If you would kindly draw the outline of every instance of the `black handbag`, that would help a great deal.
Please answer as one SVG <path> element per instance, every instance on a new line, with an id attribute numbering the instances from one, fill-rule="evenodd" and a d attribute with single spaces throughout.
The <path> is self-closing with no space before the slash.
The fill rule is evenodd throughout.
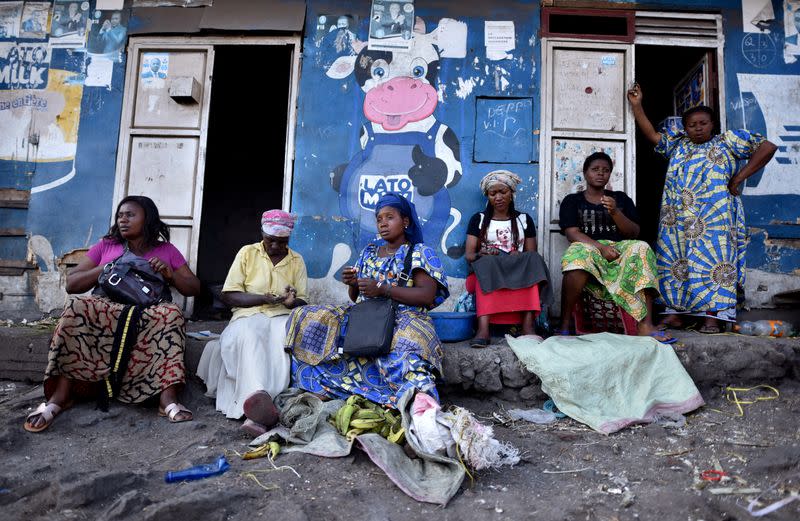
<path id="1" fill-rule="evenodd" d="M 378 298 L 367 298 L 349 308 L 345 319 L 343 336 L 340 340 L 340 346 L 337 353 L 358 357 L 376 357 L 390 353 L 395 323 L 396 303 L 392 298 L 380 297 Z M 408 252 L 405 258 L 403 270 L 398 277 L 403 285 L 408 286 L 413 252 L 413 245 L 409 245 Z"/>
<path id="2" fill-rule="evenodd" d="M 98 283 L 92 294 L 104 296 L 117 303 L 138 306 L 149 306 L 162 302 L 172 302 L 171 292 L 168 285 L 162 276 L 153 270 L 148 261 L 130 252 L 127 245 L 122 255 L 104 266 L 103 271 L 98 278 Z"/>

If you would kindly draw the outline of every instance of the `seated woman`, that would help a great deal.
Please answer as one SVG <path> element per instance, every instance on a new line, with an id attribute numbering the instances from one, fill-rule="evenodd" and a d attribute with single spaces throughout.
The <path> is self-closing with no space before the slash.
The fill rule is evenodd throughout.
<path id="1" fill-rule="evenodd" d="M 271 210 L 263 213 L 261 220 L 262 241 L 240 248 L 231 266 L 222 290 L 222 300 L 233 308 L 233 316 L 218 341 L 211 341 L 205 347 L 196 373 L 206 383 L 208 396 L 216 396 L 216 408 L 229 418 L 238 419 L 245 415 L 249 418 L 242 427 L 249 433 L 257 435 L 276 421 L 277 415 L 271 399 L 288 387 L 290 359 L 283 348 L 290 309 L 307 304 L 307 272 L 302 256 L 287 247 L 295 220 L 291 214 L 280 210 Z"/>
<path id="2" fill-rule="evenodd" d="M 480 187 L 487 199 L 486 209 L 473 215 L 468 225 L 466 245 L 466 260 L 470 262 L 475 273 L 470 275 L 466 282 L 468 292 L 475 293 L 478 329 L 472 343 L 472 347 L 486 347 L 490 340 L 489 324 L 521 324 L 523 335 L 534 334 L 534 314 L 541 311 L 540 288 L 546 304 L 552 303 L 552 292 L 549 282 L 549 273 L 543 259 L 536 251 L 536 228 L 530 215 L 517 211 L 514 206 L 514 193 L 521 180 L 517 175 L 505 170 L 497 170 L 486 175 L 480 182 Z"/>
<path id="3" fill-rule="evenodd" d="M 305 306 L 292 311 L 287 330 L 286 349 L 292 353 L 292 386 L 330 398 L 346 398 L 352 395 L 360 395 L 376 403 L 395 408 L 405 392 L 423 392 L 438 398 L 435 385 L 436 375 L 441 374 L 442 348 L 427 311 L 442 303 L 449 294 L 441 262 L 432 249 L 424 245 L 415 206 L 397 193 L 385 193 L 376 204 L 377 227 L 383 242 L 370 244 L 365 247 L 354 267 L 344 267 L 341 280 L 347 285 L 350 298 L 354 301 L 378 297 L 389 297 L 397 303 L 396 321 L 390 354 L 369 359 L 336 354 L 337 340 L 348 306 Z M 399 279 L 409 247 L 413 248 L 410 279 L 404 284 Z"/>
<path id="4" fill-rule="evenodd" d="M 561 334 L 569 335 L 572 312 L 584 287 L 599 299 L 613 301 L 638 321 L 638 333 L 642 336 L 652 336 L 663 343 L 672 343 L 676 339 L 656 330 L 652 322 L 652 306 L 654 298 L 658 296 L 655 255 L 646 242 L 634 240 L 639 234 L 638 216 L 633 201 L 623 192 L 605 190 L 613 168 L 612 158 L 602 152 L 596 152 L 587 157 L 583 165 L 583 173 L 586 183 L 586 190 L 565 197 L 561 204 L 559 218 L 561 229 L 571 243 L 562 259 L 562 309 Z"/>
<path id="5" fill-rule="evenodd" d="M 24 428 L 30 432 L 38 432 L 48 428 L 57 414 L 70 406 L 74 397 L 108 392 L 102 382 L 112 369 L 112 349 L 121 315 L 128 306 L 98 295 L 85 295 L 70 298 L 55 330 L 49 352 L 43 391 L 47 400 L 26 418 Z M 85 258 L 67 275 L 66 289 L 69 294 L 85 293 L 95 287 L 105 265 L 121 256 L 126 248 L 132 253 L 149 261 L 150 266 L 185 297 L 200 294 L 200 282 L 190 269 L 181 253 L 169 242 L 169 228 L 160 218 L 158 210 L 151 198 L 140 196 L 128 196 L 118 204 L 114 223 L 105 237 L 89 249 Z M 185 380 L 184 357 L 184 318 L 177 304 L 163 301 L 143 309 L 138 324 L 138 333 L 116 399 L 125 403 L 138 403 L 159 395 L 159 414 L 174 422 L 191 421 L 192 413 L 178 402 L 177 394 Z"/>

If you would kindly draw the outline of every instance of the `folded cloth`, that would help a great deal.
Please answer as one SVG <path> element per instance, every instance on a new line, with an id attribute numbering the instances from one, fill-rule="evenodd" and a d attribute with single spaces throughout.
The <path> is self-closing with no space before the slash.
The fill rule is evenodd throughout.
<path id="1" fill-rule="evenodd" d="M 509 346 L 528 370 L 540 377 L 542 391 L 549 395 L 561 412 L 604 434 L 609 434 L 632 424 L 653 422 L 658 417 L 674 413 L 683 414 L 705 405 L 703 398 L 671 347 L 663 345 L 653 338 L 600 333 L 573 337 L 553 336 L 542 342 L 531 336 L 515 338 L 506 336 Z"/>
<path id="2" fill-rule="evenodd" d="M 458 490 L 465 476 L 463 468 L 457 460 L 436 454 L 426 453 L 414 439 L 406 438 L 409 444 L 419 458 L 411 459 L 405 453 L 402 447 L 374 433 L 358 435 L 355 439 L 370 458 L 404 492 L 418 501 L 446 505 Z M 323 402 L 316 396 L 298 389 L 291 388 L 276 397 L 274 402 L 280 411 L 281 424 L 250 442 L 251 447 L 259 446 L 275 438 L 281 438 L 290 444 L 282 452 L 301 452 L 326 457 L 341 457 L 350 454 L 353 443 L 337 432 L 327 419 L 345 404 L 341 399 Z M 409 411 L 413 393 L 405 393 L 398 404 L 398 409 L 401 413 L 403 427 L 408 431 L 411 420 Z"/>
<path id="3" fill-rule="evenodd" d="M 515 255 L 489 255 L 483 256 L 471 264 L 483 292 L 489 293 L 499 289 L 515 289 L 526 288 L 544 282 L 540 287 L 539 294 L 541 305 L 551 305 L 554 299 L 550 274 L 546 264 L 540 254 L 536 252 L 523 252 Z"/>

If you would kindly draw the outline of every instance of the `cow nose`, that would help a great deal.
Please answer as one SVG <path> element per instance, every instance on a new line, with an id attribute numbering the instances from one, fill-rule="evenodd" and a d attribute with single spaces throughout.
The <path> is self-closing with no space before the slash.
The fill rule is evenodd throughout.
<path id="1" fill-rule="evenodd" d="M 387 85 L 387 90 L 392 91 L 394 91 L 395 90 L 393 86 L 391 85 Z"/>

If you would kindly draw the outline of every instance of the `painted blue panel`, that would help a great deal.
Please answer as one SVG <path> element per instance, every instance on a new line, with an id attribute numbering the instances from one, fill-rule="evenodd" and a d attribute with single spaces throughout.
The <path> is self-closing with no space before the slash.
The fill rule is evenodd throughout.
<path id="1" fill-rule="evenodd" d="M 0 208 L 0 226 L 10 228 L 24 228 L 27 220 L 27 209 L 7 208 Z"/>
<path id="2" fill-rule="evenodd" d="M 327 275 L 336 243 L 350 250 L 352 260 L 366 241 L 374 235 L 374 217 L 369 206 L 382 186 L 403 186 L 428 218 L 424 224 L 426 243 L 436 248 L 449 276 L 464 277 L 467 271 L 463 255 L 466 225 L 471 215 L 487 204 L 477 185 L 480 178 L 491 170 L 502 168 L 513 170 L 525 180 L 517 195 L 517 207 L 536 216 L 538 165 L 527 161 L 538 158 L 538 104 L 532 104 L 524 164 L 474 162 L 477 97 L 538 98 L 539 8 L 536 2 L 494 5 L 485 9 L 445 2 L 418 5 L 415 13 L 425 21 L 425 31 L 417 35 L 414 49 L 409 53 L 375 55 L 362 48 L 367 36 L 368 2 L 309 2 L 307 20 L 317 20 L 319 16 L 352 15 L 361 21 L 357 26 L 320 40 L 313 25 L 305 36 L 300 90 L 292 209 L 301 216 L 292 244 L 306 258 L 310 277 L 317 278 Z M 398 107 L 410 99 L 409 89 L 400 97 L 402 87 L 412 85 L 413 71 L 410 62 L 427 66 L 415 88 L 428 94 L 425 113 L 416 118 L 401 116 L 404 110 L 382 110 L 397 116 L 383 117 L 373 107 L 381 103 L 372 76 L 374 63 L 381 59 L 385 83 L 402 77 L 387 102 Z M 487 60 L 484 42 L 484 20 L 509 20 L 515 23 L 515 48 L 508 59 L 496 61 Z M 438 35 L 435 47 L 432 42 L 433 33 Z M 327 233 L 315 231 L 321 226 Z"/>
<path id="3" fill-rule="evenodd" d="M 487 98 L 481 97 L 476 99 L 476 115 L 474 157 L 475 162 L 512 163 L 527 163 L 533 160 L 533 145 L 532 141 L 533 119 L 533 100 L 529 98 Z"/>
<path id="4" fill-rule="evenodd" d="M 0 237 L 0 259 L 9 260 L 24 260 L 27 256 L 27 243 L 28 241 L 26 237 Z"/>

